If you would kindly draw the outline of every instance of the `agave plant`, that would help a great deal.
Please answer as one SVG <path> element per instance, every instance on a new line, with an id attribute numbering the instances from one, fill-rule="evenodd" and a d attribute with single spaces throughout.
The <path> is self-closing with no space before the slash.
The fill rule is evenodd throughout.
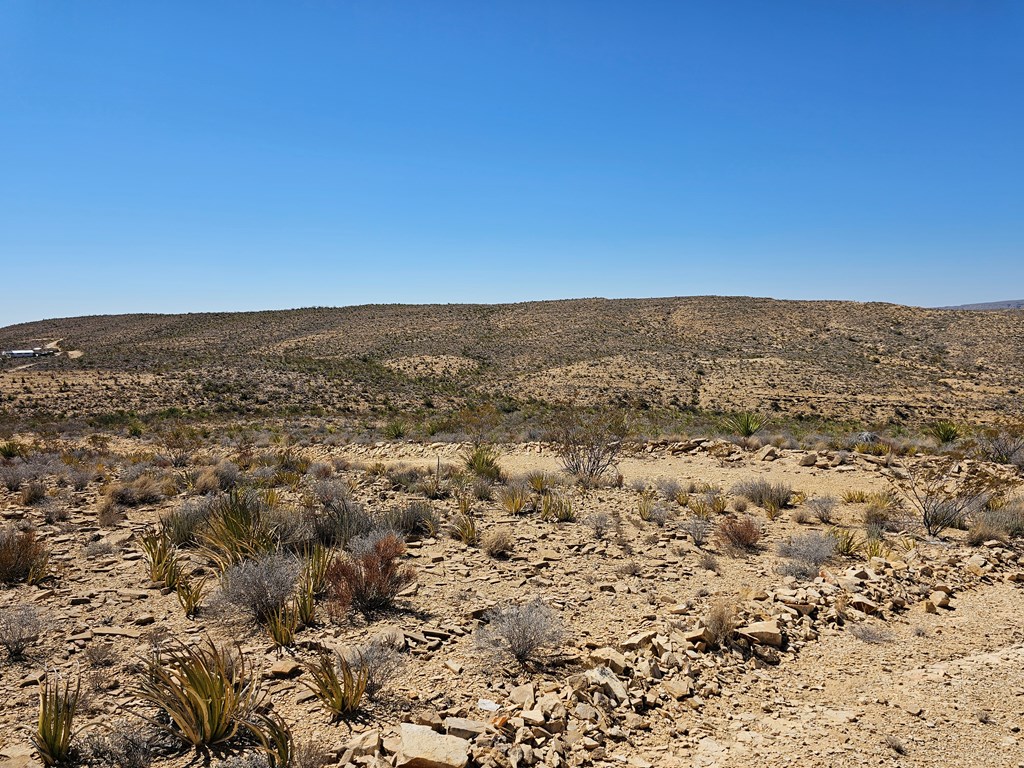
<path id="1" fill-rule="evenodd" d="M 249 727 L 254 712 L 262 700 L 257 680 L 250 673 L 240 649 L 235 654 L 228 648 L 219 647 L 208 638 L 204 643 L 190 647 L 179 643 L 164 651 L 158 651 L 149 659 L 146 671 L 137 689 L 137 695 L 143 700 L 161 709 L 169 719 L 169 723 L 154 719 L 154 723 L 203 753 L 210 747 L 222 744 L 235 737 L 241 729 Z"/>
<path id="2" fill-rule="evenodd" d="M 312 690 L 336 720 L 353 714 L 358 710 L 367 686 L 368 674 L 366 669 L 351 664 L 337 653 L 331 654 L 320 654 L 316 661 L 305 665 L 306 670 L 313 682 L 304 681 L 304 684 Z"/>
<path id="3" fill-rule="evenodd" d="M 62 688 L 59 677 L 46 674 L 40 683 L 39 698 L 39 712 L 37 728 L 31 737 L 32 742 L 39 754 L 40 759 L 45 766 L 55 766 L 67 762 L 71 754 L 74 733 L 73 725 L 80 698 L 80 679 L 72 690 L 70 681 L 65 681 Z"/>

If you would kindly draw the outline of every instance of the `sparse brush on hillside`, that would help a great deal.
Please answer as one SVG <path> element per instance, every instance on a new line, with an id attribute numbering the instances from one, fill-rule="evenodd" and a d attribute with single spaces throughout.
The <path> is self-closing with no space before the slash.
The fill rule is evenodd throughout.
<path id="1" fill-rule="evenodd" d="M 979 466 L 971 473 L 955 473 L 954 469 L 958 463 L 954 457 L 940 457 L 932 461 L 903 465 L 901 473 L 890 478 L 895 489 L 900 493 L 919 524 L 931 536 L 939 536 L 946 528 L 963 528 L 970 517 L 983 509 L 990 499 L 1004 493 L 1008 489 L 1009 481 Z"/>

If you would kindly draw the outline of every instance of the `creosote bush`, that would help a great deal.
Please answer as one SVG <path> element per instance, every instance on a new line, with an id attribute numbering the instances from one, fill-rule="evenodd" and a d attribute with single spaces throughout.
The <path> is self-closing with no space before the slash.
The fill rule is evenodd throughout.
<path id="1" fill-rule="evenodd" d="M 405 552 L 405 543 L 396 533 L 382 531 L 351 541 L 349 553 L 336 557 L 327 570 L 326 576 L 332 611 L 337 617 L 354 608 L 365 614 L 389 608 L 399 593 L 415 580 L 414 569 L 401 563 L 400 559 Z"/>
<path id="2" fill-rule="evenodd" d="M 629 432 L 624 413 L 608 413 L 586 414 L 574 407 L 560 415 L 552 431 L 552 440 L 563 469 L 586 485 L 595 485 L 614 464 L 622 448 L 622 443 Z"/>
<path id="3" fill-rule="evenodd" d="M 537 599 L 521 605 L 509 605 L 492 610 L 487 615 L 487 624 L 476 632 L 477 646 L 488 653 L 510 656 L 521 664 L 536 658 L 539 651 L 556 647 L 563 637 L 561 622 L 554 610 L 540 600 Z"/>

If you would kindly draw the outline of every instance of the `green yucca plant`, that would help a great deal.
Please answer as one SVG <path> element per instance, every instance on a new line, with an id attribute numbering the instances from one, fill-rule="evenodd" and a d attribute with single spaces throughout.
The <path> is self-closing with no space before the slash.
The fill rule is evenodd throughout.
<path id="1" fill-rule="evenodd" d="M 230 649 L 218 647 L 208 637 L 204 643 L 190 647 L 179 643 L 164 651 L 157 651 L 148 661 L 147 668 L 137 690 L 138 697 L 162 710 L 170 720 L 169 725 L 158 719 L 153 722 L 202 752 L 232 739 L 246 726 L 261 699 L 257 680 L 250 674 L 240 647 L 234 655 Z"/>
<path id="2" fill-rule="evenodd" d="M 336 720 L 353 714 L 358 710 L 368 682 L 368 671 L 361 667 L 355 667 L 337 653 L 331 654 L 324 653 L 320 655 L 316 661 L 305 665 L 305 669 L 313 682 L 303 681 L 316 695 Z"/>
<path id="3" fill-rule="evenodd" d="M 545 471 L 533 471 L 527 474 L 525 479 L 528 487 L 538 494 L 546 494 L 550 492 L 553 486 L 553 482 L 550 476 Z"/>
<path id="4" fill-rule="evenodd" d="M 295 606 L 285 605 L 275 612 L 266 617 L 265 627 L 270 638 L 278 650 L 291 647 L 294 643 L 295 637 L 299 622 L 299 613 Z"/>
<path id="5" fill-rule="evenodd" d="M 836 527 L 833 527 L 828 530 L 828 535 L 834 539 L 836 545 L 835 549 L 836 553 L 842 556 L 851 556 L 857 553 L 860 545 L 854 532 L 849 530 Z"/>
<path id="6" fill-rule="evenodd" d="M 928 425 L 923 431 L 925 434 L 934 438 L 942 445 L 946 445 L 954 442 L 963 436 L 963 432 L 957 424 L 951 421 L 943 420 Z"/>
<path id="7" fill-rule="evenodd" d="M 195 616 L 199 609 L 203 598 L 203 591 L 208 579 L 205 577 L 197 581 L 194 581 L 182 575 L 177 579 L 177 583 L 175 588 L 178 599 L 187 617 L 191 617 Z"/>
<path id="8" fill-rule="evenodd" d="M 266 714 L 259 713 L 245 725 L 259 743 L 263 751 L 267 756 L 271 768 L 290 768 L 296 761 L 296 752 L 293 734 L 290 728 L 282 718 L 274 713 Z"/>
<path id="9" fill-rule="evenodd" d="M 472 514 L 465 512 L 459 512 L 452 519 L 450 526 L 451 536 L 455 539 L 468 546 L 477 546 L 479 542 L 480 537 L 476 522 Z"/>
<path id="10" fill-rule="evenodd" d="M 644 490 L 640 495 L 638 503 L 638 515 L 642 521 L 647 522 L 651 520 L 656 504 L 656 494 L 650 490 Z"/>
<path id="11" fill-rule="evenodd" d="M 0 459 L 13 459 L 27 455 L 27 449 L 20 444 L 14 441 L 6 441 L 0 444 Z"/>
<path id="12" fill-rule="evenodd" d="M 65 681 L 62 688 L 59 676 L 46 674 L 40 683 L 39 698 L 39 712 L 37 728 L 31 737 L 32 742 L 39 754 L 40 759 L 45 766 L 57 766 L 68 762 L 72 752 L 73 725 L 80 699 L 80 680 L 76 680 L 75 689 L 71 688 L 70 681 Z"/>
<path id="13" fill-rule="evenodd" d="M 325 593 L 327 588 L 327 573 L 332 557 L 331 552 L 321 544 L 317 543 L 305 550 L 305 559 L 302 579 L 307 581 L 314 597 Z"/>
<path id="14" fill-rule="evenodd" d="M 859 548 L 861 554 L 867 561 L 874 557 L 878 557 L 884 559 L 888 557 L 891 551 L 882 540 L 878 539 L 869 538 L 860 543 Z"/>
<path id="15" fill-rule="evenodd" d="M 303 626 L 313 626 L 316 622 L 316 594 L 314 586 L 308 575 L 304 573 L 300 578 L 294 599 L 295 609 L 298 621 Z"/>
<path id="16" fill-rule="evenodd" d="M 562 523 L 567 522 L 572 522 L 576 520 L 576 514 L 571 499 L 557 494 L 548 494 L 542 497 L 541 510 L 541 518 L 544 520 Z"/>
<path id="17" fill-rule="evenodd" d="M 275 550 L 279 543 L 273 527 L 264 517 L 264 499 L 253 493 L 243 493 L 233 490 L 228 495 L 221 498 L 213 505 L 206 530 L 200 534 L 202 550 L 217 566 L 222 572 L 231 566 L 247 560 L 257 559 L 260 555 Z"/>
<path id="18" fill-rule="evenodd" d="M 464 454 L 463 459 L 466 468 L 475 476 L 496 482 L 501 480 L 503 474 L 499 463 L 500 453 L 496 447 L 485 445 L 475 447 Z"/>
<path id="19" fill-rule="evenodd" d="M 737 434 L 742 437 L 750 437 L 756 434 L 760 431 L 768 424 L 769 420 L 767 416 L 760 413 L 749 411 L 744 411 L 727 416 L 723 421 L 725 428 L 730 432 Z"/>
<path id="20" fill-rule="evenodd" d="M 869 495 L 868 491 L 849 489 L 842 493 L 842 498 L 845 503 L 864 503 L 868 501 Z"/>
<path id="21" fill-rule="evenodd" d="M 149 528 L 142 535 L 140 539 L 140 546 L 149 565 L 149 576 L 152 582 L 161 583 L 170 588 L 176 588 L 177 584 L 181 578 L 181 571 L 176 548 L 172 544 L 169 536 L 162 530 Z"/>
<path id="22" fill-rule="evenodd" d="M 530 492 L 525 486 L 518 484 L 513 484 L 500 489 L 497 495 L 498 502 L 502 509 L 510 514 L 517 515 L 522 514 L 527 508 L 530 502 Z"/>

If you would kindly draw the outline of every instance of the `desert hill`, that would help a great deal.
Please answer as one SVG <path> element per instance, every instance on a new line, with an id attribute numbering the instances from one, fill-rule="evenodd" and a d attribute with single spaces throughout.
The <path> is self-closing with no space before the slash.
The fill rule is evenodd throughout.
<path id="1" fill-rule="evenodd" d="M 785 414 L 875 423 L 954 417 L 985 421 L 1021 412 L 1018 378 L 1024 358 L 1024 322 L 1019 312 L 980 312 L 924 309 L 888 304 L 827 301 L 791 301 L 738 297 L 691 297 L 654 299 L 587 299 L 496 305 L 381 305 L 237 313 L 94 316 L 40 321 L 0 328 L 0 347 L 7 349 L 56 342 L 64 354 L 30 363 L 6 360 L 0 380 L 7 410 L 16 414 L 82 416 L 122 408 L 142 413 L 169 407 L 238 413 L 314 409 L 329 413 L 461 406 L 482 399 L 549 403 L 574 395 L 591 403 L 719 411 L 756 407 Z"/>

